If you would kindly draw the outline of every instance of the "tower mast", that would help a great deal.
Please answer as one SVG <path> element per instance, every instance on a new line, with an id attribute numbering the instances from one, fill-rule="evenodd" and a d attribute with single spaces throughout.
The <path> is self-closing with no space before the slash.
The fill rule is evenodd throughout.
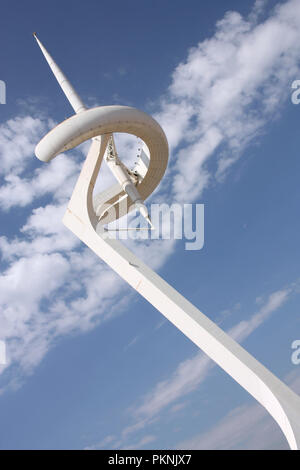
<path id="1" fill-rule="evenodd" d="M 105 160 L 112 173 L 120 184 L 124 191 L 125 191 L 141 214 L 146 220 L 150 227 L 153 227 L 147 208 L 142 199 L 136 187 L 131 180 L 127 172 L 120 163 L 115 150 L 114 136 L 111 134 L 109 142 L 114 155 L 113 159 L 105 158 Z M 78 114 L 86 110 L 87 108 L 76 91 L 75 90 L 70 82 L 39 39 L 35 31 L 33 35 L 37 42 L 56 79 L 75 112 Z M 92 139 L 96 139 L 99 137 L 95 137 Z"/>
<path id="2" fill-rule="evenodd" d="M 47 162 L 63 151 L 93 138 L 93 141 L 76 184 L 63 220 L 64 225 L 68 228 L 129 284 L 156 308 L 184 334 L 200 348 L 258 401 L 275 419 L 284 433 L 292 449 L 300 449 L 300 397 L 295 393 L 252 356 L 233 339 L 146 265 L 140 259 L 118 240 L 107 237 L 103 227 L 97 219 L 93 203 L 93 193 L 96 179 L 107 147 L 109 159 L 105 159 L 119 183 L 117 192 L 107 193 L 113 186 L 99 195 L 103 198 L 101 207 L 110 202 L 111 196 L 123 196 L 124 192 L 141 204 L 138 194 L 131 190 L 130 181 L 118 161 L 116 149 L 112 138 L 113 132 L 127 132 L 143 139 L 149 150 L 150 160 L 147 175 L 144 179 L 144 200 L 147 196 L 147 188 L 155 188 L 164 174 L 168 157 L 168 144 L 163 130 L 153 118 L 134 108 L 123 106 L 106 106 L 87 110 L 78 95 L 39 41 L 37 40 L 53 72 L 77 114 L 64 121 L 49 132 L 36 147 L 35 154 L 41 160 Z M 142 207 L 141 213 L 145 212 Z"/>
<path id="3" fill-rule="evenodd" d="M 52 71 L 62 90 L 76 113 L 77 114 L 87 109 L 85 105 L 78 94 L 75 90 L 70 82 L 56 63 L 52 57 L 38 38 L 34 31 L 33 35 L 37 42 L 42 52 Z"/>

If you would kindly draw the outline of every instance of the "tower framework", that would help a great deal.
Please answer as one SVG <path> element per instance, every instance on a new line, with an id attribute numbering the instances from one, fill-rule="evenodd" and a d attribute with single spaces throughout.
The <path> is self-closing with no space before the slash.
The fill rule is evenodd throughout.
<path id="1" fill-rule="evenodd" d="M 109 238 L 104 229 L 104 224 L 123 215 L 134 206 L 134 194 L 138 194 L 142 203 L 156 187 L 163 176 L 167 164 L 168 154 L 168 145 L 164 132 L 155 120 L 143 112 L 133 108 L 122 106 L 109 106 L 87 109 L 77 93 L 42 44 L 35 35 L 37 41 L 44 55 L 76 114 L 60 124 L 47 134 L 36 147 L 36 156 L 43 161 L 49 161 L 61 152 L 75 147 L 86 140 L 93 139 L 90 148 L 73 192 L 62 222 L 67 227 L 130 285 L 156 308 L 183 333 L 200 348 L 258 401 L 279 424 L 292 450 L 300 448 L 300 397 L 287 386 L 206 316 L 144 263 L 118 240 Z M 150 154 L 143 169 L 139 165 L 135 171 L 139 177 L 135 183 L 133 179 L 128 179 L 128 185 L 132 184 L 135 189 L 131 192 L 121 185 L 122 174 L 118 183 L 97 196 L 97 209 L 93 200 L 94 185 L 102 163 L 106 158 L 106 150 L 109 143 L 112 149 L 113 132 L 124 132 L 138 136 L 146 143 Z M 127 197 L 131 204 L 123 206 L 120 201 Z M 99 206 L 101 214 L 105 214 L 99 223 Z"/>

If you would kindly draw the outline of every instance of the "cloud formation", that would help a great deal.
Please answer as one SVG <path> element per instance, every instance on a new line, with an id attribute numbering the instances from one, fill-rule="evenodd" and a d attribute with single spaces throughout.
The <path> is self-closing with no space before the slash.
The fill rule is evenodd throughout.
<path id="1" fill-rule="evenodd" d="M 128 442 L 129 436 L 149 426 L 154 420 L 159 419 L 163 412 L 175 413 L 184 406 L 187 395 L 198 389 L 205 382 L 215 365 L 213 361 L 200 350 L 198 353 L 191 357 L 180 362 L 174 371 L 165 379 L 159 382 L 148 392 L 144 396 L 140 398 L 139 403 L 130 407 L 130 414 L 134 419 L 133 423 L 124 428 L 119 439 L 110 443 L 114 448 L 121 443 Z M 249 336 L 264 322 L 290 299 L 292 295 L 297 294 L 299 287 L 299 283 L 294 283 L 290 286 L 270 294 L 261 306 L 258 311 L 251 315 L 248 320 L 242 320 L 230 329 L 227 333 L 238 342 L 242 342 Z M 231 423 L 233 427 L 240 422 L 238 432 L 240 432 L 241 440 L 243 435 L 247 433 L 247 426 L 243 432 L 243 426 L 247 421 L 247 416 L 253 412 L 251 423 L 259 425 L 260 419 L 266 415 L 264 410 L 259 404 L 252 407 L 247 406 L 239 408 L 228 415 L 224 421 L 224 427 Z M 215 438 L 218 446 L 223 445 L 217 432 Z M 223 421 L 220 426 L 220 433 L 223 434 Z M 205 439 L 203 446 L 207 445 Z M 270 436 L 271 441 L 275 436 Z M 271 425 L 272 429 L 277 427 Z M 228 439 L 225 432 L 224 437 Z M 282 436 L 279 431 L 278 436 Z M 273 422 L 270 417 L 270 422 Z"/>
<path id="2" fill-rule="evenodd" d="M 280 110 L 290 92 L 291 83 L 299 72 L 299 50 L 295 45 L 299 43 L 300 3 L 296 0 L 291 0 L 283 4 L 279 4 L 265 21 L 259 22 L 260 14 L 265 2 L 257 1 L 248 18 L 243 18 L 238 12 L 230 11 L 216 24 L 216 30 L 213 36 L 201 42 L 190 50 L 186 60 L 177 66 L 172 76 L 172 82 L 161 102 L 161 110 L 156 116 L 166 132 L 170 144 L 173 161 L 170 171 L 172 194 L 173 200 L 188 202 L 200 196 L 205 188 L 213 181 L 223 179 L 231 166 L 241 156 L 248 145 L 255 142 L 273 119 L 280 116 Z"/>
<path id="3" fill-rule="evenodd" d="M 258 404 L 248 404 L 237 407 L 231 411 L 207 432 L 197 435 L 179 443 L 176 447 L 179 449 L 216 450 L 267 450 L 289 449 L 287 442 L 283 440 L 283 436 L 279 427 L 262 406 Z M 284 379 L 296 393 L 300 393 L 300 379 L 297 373 L 293 372 Z"/>
<path id="4" fill-rule="evenodd" d="M 16 385 L 21 376 L 31 373 L 44 357 L 55 339 L 70 332 L 87 331 L 125 306 L 130 292 L 119 278 L 62 226 L 60 221 L 81 165 L 75 154 L 60 156 L 49 165 L 35 166 L 33 152 L 36 144 L 44 133 L 55 124 L 49 118 L 17 117 L 0 125 L 1 178 L 0 209 L 14 216 L 14 207 L 26 208 L 31 211 L 25 223 L 21 222 L 17 237 L 3 236 L 0 240 L 3 268 L 0 283 L 2 294 L 0 302 L 0 338 L 7 341 L 8 364 L 0 368 L 3 373 L 3 387 L 7 382 Z M 167 133 L 171 150 L 171 161 L 167 176 L 155 196 L 162 199 L 167 192 L 169 201 L 190 202 L 198 198 L 212 180 L 222 180 L 247 146 L 263 133 L 271 120 L 278 115 L 290 91 L 290 83 L 299 71 L 299 49 L 294 45 L 299 43 L 300 3 L 296 0 L 291 0 L 276 8 L 264 22 L 259 22 L 259 12 L 263 2 L 258 2 L 248 18 L 243 18 L 238 12 L 229 12 L 217 23 L 214 35 L 190 50 L 185 61 L 175 68 L 170 86 L 157 105 L 156 117 Z M 211 366 L 209 360 L 200 354 L 181 363 L 171 377 L 155 387 L 136 411 L 139 420 L 133 426 L 141 428 L 151 417 L 196 387 L 206 376 Z M 231 333 L 239 340 L 244 339 L 262 323 L 290 294 L 284 290 L 276 294 L 255 317 L 236 326 Z M 151 251 L 145 249 L 147 261 L 157 268 L 163 265 L 174 249 L 175 242 L 170 242 L 161 249 L 161 242 L 156 242 Z M 126 292 L 125 298 L 120 297 L 122 292 Z M 124 141 L 124 148 L 131 146 Z M 142 247 L 136 246 L 138 253 Z"/>

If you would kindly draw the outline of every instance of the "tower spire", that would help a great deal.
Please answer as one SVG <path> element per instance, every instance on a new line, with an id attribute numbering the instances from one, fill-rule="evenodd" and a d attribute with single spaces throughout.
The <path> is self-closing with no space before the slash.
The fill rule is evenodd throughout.
<path id="1" fill-rule="evenodd" d="M 54 75 L 67 98 L 74 110 L 77 114 L 86 109 L 86 107 L 77 93 L 67 78 L 56 63 L 52 57 L 38 38 L 34 31 L 33 35 L 37 42 Z"/>
<path id="2" fill-rule="evenodd" d="M 136 207 L 152 228 L 153 226 L 147 209 L 137 189 L 131 180 L 128 174 L 124 169 L 119 160 L 116 152 L 113 134 L 111 134 L 109 144 L 113 158 L 105 160 L 117 180 L 136 206 Z M 42 43 L 38 38 L 34 31 L 33 35 L 37 42 L 54 75 L 68 100 L 76 113 L 77 114 L 87 109 L 79 96 L 71 84 Z M 92 138 L 97 140 L 97 137 Z"/>

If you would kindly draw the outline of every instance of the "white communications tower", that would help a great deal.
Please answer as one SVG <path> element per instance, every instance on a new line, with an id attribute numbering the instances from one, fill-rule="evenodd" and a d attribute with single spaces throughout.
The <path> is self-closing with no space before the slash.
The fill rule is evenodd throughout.
<path id="1" fill-rule="evenodd" d="M 104 227 L 107 223 L 117 219 L 136 207 L 152 226 L 144 201 L 156 188 L 164 174 L 168 159 L 168 145 L 166 137 L 161 127 L 152 117 L 132 107 L 120 106 L 105 106 L 87 109 L 73 87 L 34 33 L 36 39 L 50 67 L 76 114 L 52 129 L 38 144 L 35 151 L 37 157 L 46 163 L 62 152 L 73 148 L 87 140 L 93 139 L 63 219 L 65 225 L 129 284 L 155 307 L 184 334 L 200 348 L 258 401 L 275 419 L 284 433 L 291 449 L 300 449 L 300 397 L 268 370 L 220 328 L 139 259 L 118 240 L 107 237 Z M 133 170 L 129 171 L 117 155 L 113 136 L 114 132 L 133 134 L 145 142 L 149 150 L 149 159 L 144 155 L 143 162 L 138 162 Z M 103 159 L 117 179 L 116 184 L 99 194 L 93 200 L 93 189 Z"/>

